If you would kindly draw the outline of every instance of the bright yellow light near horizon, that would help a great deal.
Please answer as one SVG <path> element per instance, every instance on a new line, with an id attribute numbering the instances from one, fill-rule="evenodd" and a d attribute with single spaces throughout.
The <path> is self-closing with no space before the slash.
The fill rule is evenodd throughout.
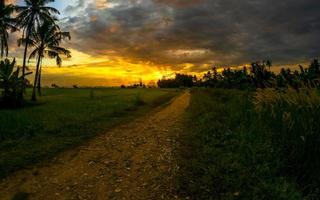
<path id="1" fill-rule="evenodd" d="M 56 80 L 50 80 L 51 82 L 45 80 L 46 83 L 46 85 L 50 85 L 53 83 L 60 83 L 62 82 L 64 86 L 70 86 L 76 84 L 82 86 L 119 86 L 122 84 L 128 85 L 138 83 L 140 79 L 147 85 L 154 84 L 158 80 L 162 78 L 164 73 L 160 71 L 155 70 L 143 72 L 138 70 L 134 71 L 128 71 L 124 69 L 119 66 L 95 66 L 90 66 L 83 65 L 75 67 L 64 67 L 60 68 L 54 67 L 47 67 L 43 69 L 43 74 L 44 80 L 47 77 L 56 77 L 57 82 L 53 82 Z"/>
<path id="2" fill-rule="evenodd" d="M 169 66 L 159 66 L 149 62 L 135 61 L 128 60 L 123 57 L 116 57 L 111 53 L 106 52 L 106 55 L 94 56 L 72 49 L 71 48 L 72 56 L 73 57 L 68 59 L 64 58 L 62 68 L 57 67 L 54 59 L 45 58 L 43 64 L 43 73 L 44 85 L 49 86 L 54 83 L 63 85 L 64 86 L 71 86 L 75 84 L 81 86 L 119 86 L 122 84 L 128 85 L 138 83 L 140 79 L 146 84 L 154 85 L 159 79 L 166 78 L 173 78 L 176 73 L 181 73 L 199 76 L 201 78 L 206 71 L 210 70 L 210 66 L 206 65 L 201 68 L 206 69 L 199 72 L 193 72 L 193 70 L 196 66 L 191 63 L 186 63 L 182 64 L 176 68 L 173 68 Z M 31 69 L 35 69 L 35 59 L 29 65 Z"/>
<path id="3" fill-rule="evenodd" d="M 110 58 L 106 56 L 97 56 L 97 57 L 83 53 L 78 51 L 72 50 L 73 58 L 65 60 L 61 68 L 57 67 L 54 60 L 50 59 L 45 59 L 43 66 L 43 76 L 45 85 L 49 86 L 53 83 L 60 83 L 64 86 L 70 86 L 76 84 L 86 86 L 119 86 L 122 84 L 128 85 L 138 83 L 141 78 L 146 85 L 150 84 L 154 85 L 156 81 L 164 77 L 169 73 L 174 73 L 170 68 L 161 66 L 161 67 L 148 63 L 141 62 L 137 63 L 133 63 L 121 57 L 116 57 Z M 34 66 L 35 62 L 32 63 Z"/>

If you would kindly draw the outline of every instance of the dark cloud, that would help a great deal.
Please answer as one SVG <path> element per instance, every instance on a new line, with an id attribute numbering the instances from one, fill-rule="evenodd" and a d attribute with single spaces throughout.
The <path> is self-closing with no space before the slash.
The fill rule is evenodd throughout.
<path id="1" fill-rule="evenodd" d="M 73 47 L 84 52 L 95 55 L 106 55 L 125 58 L 134 62 L 148 62 L 163 65 L 179 66 L 185 63 L 192 63 L 200 66 L 204 64 L 236 65 L 267 58 L 279 63 L 286 63 L 299 62 L 319 56 L 320 48 L 320 11 L 320 0 L 241 0 L 194 0 L 190 1 L 182 0 L 133 0 L 129 1 L 121 0 L 109 0 L 106 8 L 97 7 L 94 2 L 86 4 L 86 8 L 75 17 L 68 18 L 64 23 L 64 27 L 73 33 Z M 69 10 L 76 9 L 70 7 Z"/>
<path id="2" fill-rule="evenodd" d="M 153 0 L 157 3 L 169 5 L 169 6 L 184 7 L 194 6 L 195 5 L 203 2 L 203 0 Z"/>

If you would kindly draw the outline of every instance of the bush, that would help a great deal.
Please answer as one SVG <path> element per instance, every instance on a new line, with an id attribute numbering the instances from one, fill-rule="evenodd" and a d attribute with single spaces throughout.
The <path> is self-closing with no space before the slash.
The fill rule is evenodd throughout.
<path id="1" fill-rule="evenodd" d="M 0 107 L 16 107 L 21 105 L 22 103 L 23 97 L 23 93 L 26 86 L 27 81 L 21 76 L 20 75 L 20 68 L 16 66 L 16 62 L 14 58 L 12 62 L 8 59 L 4 59 L 6 60 L 1 60 L 0 65 L 0 89 L 2 89 L 2 97 L 0 101 Z M 29 73 L 25 75 L 29 75 L 31 73 Z"/>

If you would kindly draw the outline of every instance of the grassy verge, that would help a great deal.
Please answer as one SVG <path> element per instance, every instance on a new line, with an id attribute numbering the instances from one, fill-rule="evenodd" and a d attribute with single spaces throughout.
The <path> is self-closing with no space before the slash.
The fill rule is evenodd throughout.
<path id="1" fill-rule="evenodd" d="M 319 115 L 320 96 L 315 92 L 307 94 L 288 91 L 283 93 L 274 91 L 260 91 L 256 93 L 233 90 L 225 90 L 193 89 L 192 93 L 191 104 L 188 110 L 187 123 L 188 129 L 182 137 L 180 149 L 180 165 L 179 190 L 183 196 L 187 196 L 193 199 L 288 199 L 318 199 L 319 178 L 317 168 L 319 163 L 318 153 L 319 149 Z"/>
<path id="2" fill-rule="evenodd" d="M 15 110 L 0 110 L 0 177 L 3 177 L 16 170 L 38 162 L 46 158 L 50 157 L 63 150 L 79 144 L 96 135 L 103 132 L 117 124 L 129 121 L 155 107 L 167 102 L 179 92 L 174 90 L 140 89 L 47 89 L 44 96 L 37 105 Z"/>

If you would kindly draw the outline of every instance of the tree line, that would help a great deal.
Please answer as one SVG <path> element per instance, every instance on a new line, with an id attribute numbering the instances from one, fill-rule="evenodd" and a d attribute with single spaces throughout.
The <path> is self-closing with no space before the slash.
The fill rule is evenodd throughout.
<path id="1" fill-rule="evenodd" d="M 159 88 L 171 88 L 188 87 L 192 87 L 196 85 L 198 81 L 197 77 L 195 76 L 184 74 L 177 73 L 173 79 L 165 79 L 165 78 L 158 81 L 157 84 Z"/>
<path id="2" fill-rule="evenodd" d="M 234 89 L 253 89 L 262 88 L 260 89 L 269 88 L 293 88 L 297 90 L 303 87 L 312 87 L 314 88 L 320 86 L 320 64 L 318 60 L 314 59 L 307 68 L 299 64 L 299 70 L 292 70 L 289 68 L 281 68 L 280 73 L 276 73 L 271 70 L 272 65 L 271 61 L 254 62 L 248 67 L 244 67 L 241 69 L 233 69 L 229 67 L 224 69 L 220 72 L 218 72 L 218 68 L 214 67 L 206 73 L 204 74 L 202 78 L 198 79 L 194 76 L 181 74 L 176 74 L 176 77 L 172 79 L 163 79 L 158 81 L 158 86 L 161 88 L 193 87 L 195 86 L 204 87 Z"/>
<path id="3" fill-rule="evenodd" d="M 11 106 L 19 106 L 23 105 L 26 88 L 31 85 L 26 77 L 32 74 L 27 65 L 31 59 L 35 59 L 36 61 L 31 99 L 36 102 L 37 98 L 37 92 L 41 97 L 41 83 L 43 60 L 46 57 L 56 60 L 56 64 L 60 67 L 62 63 L 62 56 L 71 57 L 71 52 L 60 45 L 64 39 L 71 39 L 70 33 L 61 31 L 60 27 L 57 25 L 58 21 L 57 15 L 60 15 L 59 10 L 47 5 L 55 0 L 24 0 L 24 6 L 10 4 L 6 4 L 4 0 L 0 0 L 0 55 L 1 59 L 0 64 L 0 89 L 2 92 L 1 105 L 6 107 Z M 22 66 L 16 66 L 16 59 L 9 59 L 9 37 L 15 32 L 19 32 L 21 35 L 17 42 L 18 46 L 24 48 Z"/>

